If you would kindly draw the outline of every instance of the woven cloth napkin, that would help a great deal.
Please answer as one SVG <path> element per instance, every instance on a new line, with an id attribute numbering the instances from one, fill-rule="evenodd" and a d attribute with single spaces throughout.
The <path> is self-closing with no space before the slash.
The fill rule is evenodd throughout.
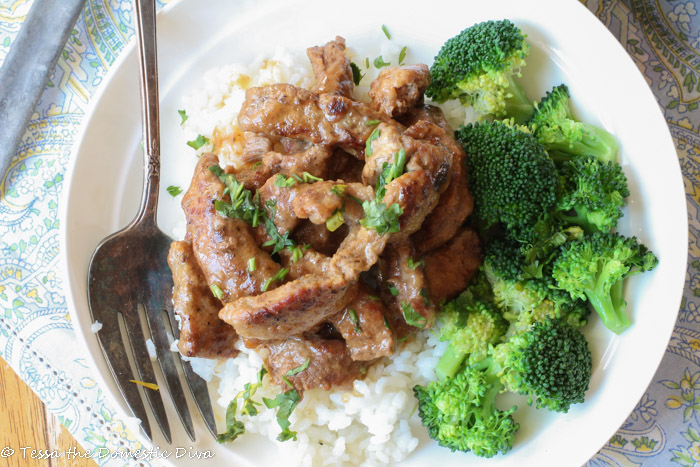
<path id="1" fill-rule="evenodd" d="M 56 344 L 76 341 L 59 273 L 58 211 L 65 171 L 71 157 L 71 149 L 92 97 L 100 87 L 105 75 L 133 36 L 134 18 L 131 0 L 89 0 L 75 27 L 22 140 L 9 171 L 0 182 L 0 356 L 6 360 L 86 450 L 141 449 L 140 443 L 106 400 L 78 346 Z M 685 182 L 689 212 L 689 268 L 677 322 L 667 352 L 649 388 L 616 435 L 587 464 L 591 466 L 674 465 L 696 465 L 700 460 L 700 265 L 698 204 L 700 200 L 700 25 L 700 0 L 581 0 L 619 40 L 640 69 L 655 94 L 674 138 Z M 0 0 L 0 64 L 4 59 L 31 6 L 31 0 Z M 99 462 L 104 465 L 131 465 L 127 459 Z M 141 459 L 133 465 L 148 464 Z"/>

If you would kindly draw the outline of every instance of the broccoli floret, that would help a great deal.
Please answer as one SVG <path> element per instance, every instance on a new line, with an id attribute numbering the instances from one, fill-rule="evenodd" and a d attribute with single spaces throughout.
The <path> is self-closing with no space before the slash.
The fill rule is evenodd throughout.
<path id="1" fill-rule="evenodd" d="M 550 156 L 556 161 L 567 160 L 586 155 L 592 155 L 605 162 L 617 162 L 618 145 L 613 136 L 603 129 L 577 120 L 572 114 L 570 106 L 570 95 L 567 85 L 561 84 L 548 91 L 544 98 L 536 105 L 534 112 L 527 124 L 540 143 L 544 145 Z"/>
<path id="2" fill-rule="evenodd" d="M 497 366 L 501 368 L 501 378 L 506 390 L 527 395 L 530 403 L 535 402 L 537 407 L 559 412 L 567 412 L 571 404 L 583 402 L 590 381 L 592 368 L 592 359 L 587 340 L 580 331 L 560 320 L 549 319 L 536 322 L 524 333 L 510 337 L 508 341 L 495 347 L 493 351 L 493 358 Z"/>
<path id="3" fill-rule="evenodd" d="M 520 426 L 511 418 L 516 407 L 503 411 L 495 408 L 494 399 L 503 386 L 498 377 L 493 371 L 480 367 L 465 367 L 452 378 L 432 382 L 427 386 L 415 386 L 413 390 L 418 403 L 419 414 L 423 425 L 427 427 L 430 438 L 453 451 L 471 452 L 480 457 L 492 457 L 499 453 L 504 454 L 512 448 L 514 434 Z"/>
<path id="4" fill-rule="evenodd" d="M 440 329 L 440 339 L 450 343 L 436 367 L 436 374 L 440 380 L 454 376 L 464 361 L 470 365 L 486 358 L 491 346 L 501 342 L 508 328 L 508 324 L 498 307 L 488 300 L 474 296 L 470 288 L 449 302 L 442 308 L 439 319 L 442 325 Z"/>
<path id="5" fill-rule="evenodd" d="M 480 116 L 491 115 L 498 118 L 512 117 L 519 123 L 525 122 L 533 112 L 533 102 L 528 100 L 522 87 L 514 78 L 520 75 L 520 68 L 525 65 L 525 59 L 529 52 L 529 47 L 521 30 L 508 20 L 483 22 L 473 25 L 446 41 L 436 56 L 430 70 L 431 82 L 426 91 L 427 96 L 440 103 L 453 99 L 458 99 L 464 104 L 470 104 Z"/>
<path id="6" fill-rule="evenodd" d="M 482 269 L 492 288 L 493 297 L 492 301 L 502 309 L 504 318 L 510 322 L 510 327 L 507 332 L 508 336 L 525 332 L 536 322 L 552 318 L 564 321 L 577 328 L 584 327 L 591 311 L 585 301 L 572 298 L 569 294 L 558 289 L 552 276 L 552 265 L 549 258 L 556 257 L 559 246 L 569 240 L 562 234 L 561 242 L 552 242 L 556 244 L 556 253 L 554 245 L 550 254 L 543 258 L 528 257 L 529 247 L 505 240 L 493 240 L 486 245 Z"/>
<path id="7" fill-rule="evenodd" d="M 557 216 L 565 222 L 580 226 L 587 234 L 595 231 L 608 232 L 615 229 L 619 220 L 623 215 L 622 209 L 625 204 L 625 199 L 630 195 L 626 177 L 620 165 L 616 162 L 604 162 L 593 156 L 587 155 L 572 160 L 563 162 L 559 168 L 562 184 L 561 194 L 557 202 Z"/>
<path id="8" fill-rule="evenodd" d="M 508 231 L 522 232 L 526 235 L 541 217 L 547 214 L 555 205 L 559 181 L 555 166 L 540 143 L 530 134 L 512 126 L 497 121 L 463 125 L 454 133 L 468 155 L 467 161 L 471 189 L 475 203 L 475 217 L 487 228 L 499 222 Z"/>
<path id="9" fill-rule="evenodd" d="M 651 270 L 659 263 L 657 257 L 634 237 L 626 237 L 616 232 L 604 233 L 596 232 L 582 239 L 566 244 L 552 265 L 552 275 L 558 287 L 566 291 L 574 298 L 587 299 L 598 314 L 607 328 L 618 334 L 630 326 L 630 321 L 625 312 L 626 303 L 623 297 L 623 279 L 632 275 Z"/>

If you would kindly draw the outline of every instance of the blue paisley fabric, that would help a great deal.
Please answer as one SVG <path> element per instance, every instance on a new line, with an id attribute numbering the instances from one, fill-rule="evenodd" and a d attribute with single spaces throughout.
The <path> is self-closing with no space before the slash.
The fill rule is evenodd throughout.
<path id="1" fill-rule="evenodd" d="M 78 347 L 54 343 L 76 342 L 59 274 L 58 211 L 64 176 L 74 142 L 89 103 L 109 69 L 133 36 L 132 0 L 89 0 L 73 31 L 22 140 L 9 171 L 0 182 L 0 355 L 26 381 L 86 450 L 140 449 L 140 443 L 107 403 Z M 630 54 L 658 99 L 675 142 L 685 182 L 689 215 L 689 265 L 678 320 L 664 358 L 655 377 L 629 418 L 604 448 L 588 462 L 588 466 L 700 465 L 700 108 L 700 0 L 581 0 L 613 33 Z M 0 0 L 0 64 L 4 59 L 31 6 L 32 0 Z M 103 465 L 132 465 L 128 460 L 99 461 Z M 133 465 L 148 465 L 145 461 L 134 461 Z"/>

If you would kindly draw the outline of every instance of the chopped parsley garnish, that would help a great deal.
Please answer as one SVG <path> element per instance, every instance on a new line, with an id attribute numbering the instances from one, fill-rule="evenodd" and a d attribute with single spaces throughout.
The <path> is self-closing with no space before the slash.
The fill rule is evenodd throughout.
<path id="1" fill-rule="evenodd" d="M 187 145 L 191 147 L 196 150 L 200 149 L 203 146 L 210 143 L 209 139 L 201 135 L 198 135 L 196 139 L 187 142 Z"/>
<path id="2" fill-rule="evenodd" d="M 425 261 L 421 260 L 417 262 L 414 261 L 412 257 L 409 257 L 407 262 L 409 267 L 411 270 L 415 270 L 416 268 L 425 266 Z"/>
<path id="3" fill-rule="evenodd" d="M 365 122 L 365 126 L 375 126 L 381 123 L 381 120 L 366 120 Z"/>
<path id="4" fill-rule="evenodd" d="M 222 200 L 216 200 L 214 205 L 217 212 L 221 215 L 227 217 L 240 219 L 248 223 L 253 227 L 257 227 L 262 214 L 259 205 L 259 201 L 255 198 L 250 190 L 247 190 L 243 184 L 237 181 L 234 175 L 225 173 L 220 166 L 214 165 L 208 169 L 219 178 L 223 182 L 226 187 L 223 194 L 229 194 L 231 201 L 230 203 Z"/>
<path id="5" fill-rule="evenodd" d="M 380 130 L 376 127 L 371 133 L 366 141 L 365 152 L 365 156 L 368 157 L 372 156 L 372 152 L 371 143 L 375 140 L 379 138 L 381 134 Z"/>
<path id="6" fill-rule="evenodd" d="M 249 257 L 247 268 L 249 272 L 253 272 L 255 271 L 257 266 L 256 263 L 256 259 L 255 257 L 251 257 L 250 259 Z"/>
<path id="7" fill-rule="evenodd" d="M 398 294 L 398 290 L 393 284 L 389 283 L 387 283 L 387 287 L 392 296 L 396 297 Z"/>
<path id="8" fill-rule="evenodd" d="M 269 408 L 278 408 L 277 415 L 277 421 L 282 430 L 280 434 L 278 435 L 277 440 L 283 442 L 292 439 L 296 440 L 296 432 L 289 430 L 290 423 L 289 417 L 298 404 L 301 398 L 297 390 L 292 390 L 290 391 L 278 394 L 274 399 L 263 398 L 264 405 Z"/>
<path id="9" fill-rule="evenodd" d="M 313 183 L 318 181 L 322 181 L 324 179 L 314 176 L 307 172 L 303 172 L 301 176 L 296 174 L 292 174 L 291 176 L 286 176 L 282 174 L 277 174 L 274 185 L 278 187 L 284 187 L 288 188 L 293 186 L 297 183 Z"/>
<path id="10" fill-rule="evenodd" d="M 347 189 L 347 185 L 343 184 L 335 184 L 337 185 L 333 185 L 330 189 L 330 192 L 341 198 L 344 197 Z"/>
<path id="11" fill-rule="evenodd" d="M 383 203 L 375 199 L 371 201 L 363 201 L 362 206 L 366 216 L 359 222 L 366 228 L 373 228 L 378 234 L 382 235 L 386 233 L 395 233 L 400 231 L 400 225 L 398 219 L 403 213 L 402 209 L 396 202 L 388 207 Z"/>
<path id="12" fill-rule="evenodd" d="M 417 312 L 407 302 L 403 301 L 401 303 L 401 307 L 404 319 L 409 325 L 423 329 L 426 325 L 426 318 L 421 315 Z"/>
<path id="13" fill-rule="evenodd" d="M 256 405 L 261 405 L 260 402 L 253 401 L 252 397 L 255 393 L 262 385 L 262 379 L 267 372 L 264 366 L 258 373 L 256 383 L 246 383 L 243 390 L 234 397 L 229 404 L 226 411 L 226 432 L 217 436 L 217 442 L 222 443 L 232 441 L 245 432 L 244 423 L 236 419 L 237 406 L 238 406 L 237 400 L 242 398 L 241 413 L 250 416 L 254 416 L 259 413 Z"/>
<path id="14" fill-rule="evenodd" d="M 172 185 L 171 185 L 166 188 L 166 189 L 169 194 L 174 197 L 175 197 L 181 193 L 182 193 L 182 189 L 180 187 Z"/>
<path id="15" fill-rule="evenodd" d="M 361 72 L 359 67 L 353 62 L 351 62 L 350 65 L 353 77 L 353 81 L 356 86 L 360 84 L 361 81 L 364 76 Z"/>
<path id="16" fill-rule="evenodd" d="M 381 235 L 388 232 L 394 233 L 400 230 L 399 218 L 403 213 L 402 209 L 396 202 L 388 207 L 382 201 L 386 193 L 386 185 L 388 184 L 403 173 L 406 160 L 406 153 L 403 147 L 394 155 L 394 163 L 390 164 L 384 163 L 382 173 L 379 175 L 376 186 L 376 199 L 365 201 L 361 204 L 366 216 L 359 222 L 366 228 L 372 228 Z"/>
<path id="17" fill-rule="evenodd" d="M 278 187 L 287 188 L 294 186 L 297 182 L 297 180 L 291 177 L 288 177 L 282 174 L 277 174 L 276 179 L 275 177 L 274 185 Z"/>
<path id="18" fill-rule="evenodd" d="M 380 297 L 379 297 L 375 295 L 370 295 L 367 297 L 371 300 L 375 301 L 379 301 L 381 300 Z"/>
<path id="19" fill-rule="evenodd" d="M 386 316 L 383 317 L 384 323 L 384 327 L 389 330 L 391 330 L 391 328 L 389 323 L 386 317 Z"/>
<path id="20" fill-rule="evenodd" d="M 264 247 L 273 246 L 272 255 L 286 248 L 292 252 L 294 263 L 304 254 L 297 247 L 296 242 L 289 238 L 289 232 L 281 235 L 273 221 L 276 209 L 276 200 L 269 200 L 265 207 L 261 207 L 258 193 L 254 196 L 243 184 L 237 181 L 234 175 L 225 173 L 219 165 L 213 165 L 208 169 L 218 177 L 226 186 L 223 194 L 229 194 L 232 202 L 227 202 L 223 200 L 216 200 L 214 206 L 217 212 L 222 216 L 244 220 L 253 227 L 257 227 L 261 221 L 270 240 L 264 243 Z M 302 181 L 316 178 L 309 174 L 303 178 L 299 177 Z"/>
<path id="21" fill-rule="evenodd" d="M 180 125 L 182 125 L 187 121 L 188 117 L 186 110 L 182 109 L 184 110 L 178 110 L 178 114 L 179 114 L 181 118 L 181 122 Z"/>
<path id="22" fill-rule="evenodd" d="M 291 377 L 307 369 L 310 363 L 310 358 L 307 358 L 303 364 L 298 367 L 288 371 L 284 376 Z"/>
<path id="23" fill-rule="evenodd" d="M 285 278 L 288 273 L 289 273 L 289 269 L 285 268 L 282 268 L 272 277 L 266 280 L 261 291 L 266 292 L 272 282 L 277 281 L 282 282 Z"/>
<path id="24" fill-rule="evenodd" d="M 369 57 L 366 57 L 365 60 L 365 68 L 368 69 L 370 68 L 370 62 Z"/>
<path id="25" fill-rule="evenodd" d="M 407 47 L 405 46 L 401 49 L 398 60 L 399 65 L 403 65 L 403 62 L 405 59 L 407 51 Z"/>
<path id="26" fill-rule="evenodd" d="M 333 232 L 337 229 L 344 224 L 344 219 L 343 214 L 341 210 L 336 209 L 332 216 L 326 220 L 326 226 L 328 231 Z"/>
<path id="27" fill-rule="evenodd" d="M 362 332 L 360 325 L 358 316 L 355 310 L 351 308 L 351 309 L 348 310 L 348 315 L 354 326 L 354 330 L 357 334 Z"/>
<path id="28" fill-rule="evenodd" d="M 381 29 L 387 38 L 387 39 L 391 40 L 391 36 L 386 25 L 382 25 Z"/>
<path id="29" fill-rule="evenodd" d="M 223 297 L 224 292 L 223 291 L 217 284 L 210 284 L 210 289 L 212 293 L 217 299 L 221 300 Z"/>
<path id="30" fill-rule="evenodd" d="M 381 55 L 374 59 L 373 63 L 376 68 L 379 69 L 383 67 L 391 65 L 390 64 L 390 62 L 385 62 L 382 56 Z"/>

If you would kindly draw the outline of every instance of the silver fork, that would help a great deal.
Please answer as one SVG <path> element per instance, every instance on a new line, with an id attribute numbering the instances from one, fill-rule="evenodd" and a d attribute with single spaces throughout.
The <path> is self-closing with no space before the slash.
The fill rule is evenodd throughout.
<path id="1" fill-rule="evenodd" d="M 167 260 L 171 239 L 158 229 L 156 216 L 160 175 L 160 149 L 155 0 L 135 0 L 137 27 L 137 38 L 141 93 L 144 154 L 144 186 L 140 209 L 133 221 L 123 229 L 107 237 L 97 246 L 90 263 L 88 279 L 88 300 L 92 318 L 102 324 L 97 336 L 105 358 L 120 391 L 134 415 L 142 421 L 141 427 L 149 440 L 153 439 L 148 417 L 139 391 L 143 391 L 154 416 L 167 442 L 171 444 L 171 434 L 160 390 L 148 389 L 134 382 L 156 383 L 156 377 L 146 344 L 139 311 L 140 306 L 145 310 L 145 321 L 156 349 L 157 359 L 175 408 L 190 439 L 195 440 L 193 424 L 166 331 L 168 326 L 176 338 L 180 333 L 172 308 L 172 291 L 173 283 Z M 209 430 L 216 436 L 216 428 L 206 383 L 193 372 L 189 362 L 181 361 L 182 368 L 196 404 Z M 134 376 L 127 354 L 128 347 L 139 376 Z M 128 340 L 126 346 L 119 319 L 121 315 Z"/>

